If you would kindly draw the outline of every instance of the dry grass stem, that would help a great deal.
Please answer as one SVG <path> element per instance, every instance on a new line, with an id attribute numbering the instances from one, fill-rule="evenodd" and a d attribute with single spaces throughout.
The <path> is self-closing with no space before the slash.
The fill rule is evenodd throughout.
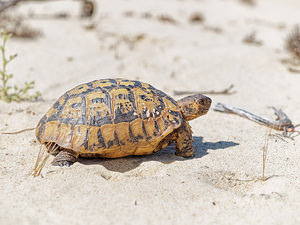
<path id="1" fill-rule="evenodd" d="M 36 128 L 26 128 L 18 131 L 12 132 L 3 132 L 0 134 L 17 134 L 28 131 L 34 130 Z"/>
<path id="2" fill-rule="evenodd" d="M 231 91 L 234 87 L 234 86 L 232 83 L 229 87 L 223 90 L 219 91 L 213 91 L 215 90 L 207 91 L 175 91 L 173 92 L 175 96 L 176 95 L 197 94 L 209 94 L 222 95 L 220 94 L 225 95 L 229 95 L 234 94 L 237 92 L 235 91 Z"/>
<path id="3" fill-rule="evenodd" d="M 219 112 L 235 114 L 253 121 L 262 125 L 264 125 L 270 127 L 274 129 L 279 130 L 286 132 L 295 132 L 295 127 L 292 122 L 284 112 L 280 109 L 279 110 L 274 107 L 270 107 L 274 110 L 275 115 L 277 116 L 276 120 L 272 120 L 267 118 L 258 116 L 243 109 L 233 107 L 225 104 L 219 103 L 217 103 L 213 108 L 214 111 L 218 111 Z"/>
<path id="4" fill-rule="evenodd" d="M 78 0 L 82 2 L 81 15 L 81 17 L 91 17 L 93 14 L 95 10 L 95 1 L 93 0 Z M 26 1 L 24 0 L 0 0 L 0 13 L 12 6 L 13 6 L 22 1 Z M 44 2 L 48 0 L 42 0 L 44 1 L 40 1 L 40 2 Z M 51 1 L 53 0 L 49 0 L 47 1 Z M 35 0 L 31 0 L 33 1 Z"/>
<path id="5" fill-rule="evenodd" d="M 22 0 L 9 0 L 5 1 L 1 0 L 0 3 L 0 13 L 10 7 L 16 4 L 20 1 Z"/>
<path id="6" fill-rule="evenodd" d="M 41 147 L 36 161 L 34 169 L 32 174 L 34 177 L 39 176 L 43 168 L 44 167 L 47 160 L 51 154 L 55 153 L 59 146 L 54 144 L 50 142 L 45 145 L 41 145 Z M 46 153 L 46 156 L 43 155 Z"/>
<path id="7" fill-rule="evenodd" d="M 271 134 L 272 129 L 273 128 L 269 127 L 266 133 L 265 138 L 263 150 L 263 160 L 262 175 L 262 181 L 263 181 L 267 180 L 265 178 L 265 169 L 267 156 L 268 146 L 269 141 Z"/>
<path id="8" fill-rule="evenodd" d="M 55 154 L 57 150 L 58 150 L 60 146 L 55 143 L 58 143 L 60 140 L 61 136 L 59 136 L 55 142 L 48 142 L 45 144 L 41 144 L 41 145 L 36 162 L 33 170 L 32 174 L 34 177 L 39 176 L 42 170 L 45 165 L 47 160 L 51 154 Z M 46 156 L 45 154 L 46 152 Z"/>

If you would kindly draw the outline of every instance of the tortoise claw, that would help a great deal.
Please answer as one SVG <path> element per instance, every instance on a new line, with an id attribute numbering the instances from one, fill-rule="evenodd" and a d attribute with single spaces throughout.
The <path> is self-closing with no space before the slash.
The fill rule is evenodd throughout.
<path id="1" fill-rule="evenodd" d="M 52 164 L 54 166 L 59 166 L 61 167 L 65 166 L 69 167 L 74 163 L 67 161 L 53 161 Z"/>
<path id="2" fill-rule="evenodd" d="M 76 156 L 75 156 L 73 151 L 69 150 L 61 150 L 54 159 L 52 163 L 52 165 L 57 166 L 63 167 L 64 166 L 70 167 L 76 160 Z"/>

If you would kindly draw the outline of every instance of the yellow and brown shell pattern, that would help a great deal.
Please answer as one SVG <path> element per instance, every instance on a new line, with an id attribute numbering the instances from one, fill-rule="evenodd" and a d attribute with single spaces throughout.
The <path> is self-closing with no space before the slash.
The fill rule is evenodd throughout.
<path id="1" fill-rule="evenodd" d="M 71 149 L 84 157 L 102 157 L 113 158 L 131 155 L 145 155 L 157 150 L 158 143 L 182 125 L 183 119 L 182 115 L 176 101 L 163 92 L 148 84 L 142 82 L 122 79 L 104 79 L 94 81 L 80 85 L 69 91 L 59 98 L 47 113 L 40 121 L 36 129 L 36 135 L 38 140 L 43 144 L 53 142 L 65 149 Z"/>

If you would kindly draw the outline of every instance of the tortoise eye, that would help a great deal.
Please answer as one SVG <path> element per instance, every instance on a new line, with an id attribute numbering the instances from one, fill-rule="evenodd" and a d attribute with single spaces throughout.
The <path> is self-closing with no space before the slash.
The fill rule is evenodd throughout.
<path id="1" fill-rule="evenodd" d="M 206 100 L 202 99 L 200 100 L 200 104 L 204 106 L 205 105 L 205 101 Z"/>
<path id="2" fill-rule="evenodd" d="M 189 105 L 185 107 L 185 112 L 188 113 L 193 113 L 193 105 Z"/>

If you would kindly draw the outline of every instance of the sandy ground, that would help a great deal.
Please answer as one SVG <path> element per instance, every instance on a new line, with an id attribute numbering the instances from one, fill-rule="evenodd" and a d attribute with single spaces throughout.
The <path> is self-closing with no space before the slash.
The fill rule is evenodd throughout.
<path id="1" fill-rule="evenodd" d="M 36 102 L 0 103 L 0 132 L 6 132 L 35 127 L 39 120 L 59 96 L 76 85 L 96 79 L 122 77 L 147 82 L 178 99 L 183 96 L 174 96 L 173 90 L 221 90 L 234 83 L 236 93 L 231 95 L 210 95 L 214 103 L 220 102 L 246 109 L 256 114 L 274 118 L 270 105 L 283 109 L 296 124 L 300 122 L 300 74 L 290 73 L 280 60 L 289 57 L 284 48 L 284 41 L 291 28 L 300 20 L 300 4 L 298 0 L 261 0 L 253 7 L 236 0 L 168 0 L 164 1 L 116 0 L 104 0 L 98 2 L 97 14 L 91 19 L 78 18 L 80 3 L 69 1 L 42 3 L 24 3 L 10 12 L 25 14 L 26 23 L 41 31 L 42 35 L 34 40 L 12 39 L 8 41 L 8 53 L 18 53 L 18 57 L 8 69 L 15 74 L 12 84 L 21 85 L 24 81 L 36 80 L 36 89 L 42 93 L 43 99 Z M 154 155 L 116 159 L 81 159 L 69 168 L 52 167 L 49 160 L 40 177 L 34 178 L 30 175 L 39 149 L 34 130 L 13 135 L 0 134 L 0 224 L 203 224 L 300 224 L 300 147 L 299 136 L 293 140 L 270 137 L 266 170 L 267 181 L 261 181 L 262 167 L 262 151 L 267 128 L 237 116 L 211 111 L 206 115 L 191 122 L 194 133 L 194 145 L 196 156 L 192 159 L 184 159 L 174 155 L 174 145 Z M 256 38 L 262 45 L 248 44 L 243 42 L 244 37 L 256 31 Z M 199 12 L 203 17 L 202 21 L 191 23 L 190 17 Z M 68 12 L 68 18 L 54 18 L 55 13 Z"/>

